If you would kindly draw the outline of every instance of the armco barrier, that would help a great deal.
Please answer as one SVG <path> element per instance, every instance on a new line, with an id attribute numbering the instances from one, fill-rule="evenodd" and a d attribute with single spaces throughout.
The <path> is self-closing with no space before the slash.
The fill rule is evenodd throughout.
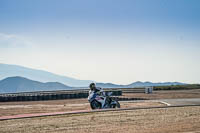
<path id="1" fill-rule="evenodd" d="M 59 93 L 55 91 L 56 92 L 47 93 L 43 92 L 37 93 L 39 92 L 24 93 L 8 94 L 1 94 L 0 97 L 0 102 L 4 102 L 19 101 L 34 101 L 51 100 L 68 99 L 85 98 L 89 97 L 88 96 L 88 92 L 86 91 L 80 92 L 82 91 L 75 92 L 77 91 L 67 92 L 59 92 Z M 113 96 L 120 96 L 122 95 L 122 91 L 118 90 L 116 91 L 112 91 L 111 90 Z M 106 91 L 109 92 L 110 92 L 110 91 Z"/>

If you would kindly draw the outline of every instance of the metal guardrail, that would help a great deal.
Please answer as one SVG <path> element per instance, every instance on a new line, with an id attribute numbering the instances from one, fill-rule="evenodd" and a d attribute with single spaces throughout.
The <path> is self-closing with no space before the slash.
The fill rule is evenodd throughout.
<path id="1" fill-rule="evenodd" d="M 17 101 L 33 101 L 50 100 L 67 99 L 83 98 L 87 98 L 88 97 L 88 93 L 89 89 L 79 89 L 77 90 L 65 90 L 47 91 L 42 91 L 30 92 L 12 93 L 0 94 L 0 102 Z M 113 92 L 113 96 L 121 96 L 123 92 L 124 93 L 145 93 L 145 89 L 143 88 L 104 88 L 104 90 L 109 92 Z"/>
<path id="2" fill-rule="evenodd" d="M 0 96 L 0 102 L 4 102 L 19 101 L 36 101 L 49 100 L 53 100 L 68 99 L 85 98 L 89 97 L 88 96 L 88 91 L 54 91 L 56 92 L 52 91 L 54 92 L 36 92 L 22 93 L 18 93 L 2 94 Z M 122 91 L 116 90 L 118 91 L 114 91 L 113 89 L 113 96 L 120 96 L 122 95 Z"/>

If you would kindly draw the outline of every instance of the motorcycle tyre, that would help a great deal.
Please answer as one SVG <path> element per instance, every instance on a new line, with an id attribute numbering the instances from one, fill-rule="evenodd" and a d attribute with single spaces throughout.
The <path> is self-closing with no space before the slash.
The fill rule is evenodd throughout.
<path id="1" fill-rule="evenodd" d="M 95 100 L 90 103 L 91 109 L 94 109 L 92 110 L 97 109 L 101 109 L 101 104 Z M 95 105 L 96 103 L 96 107 L 92 105 Z"/>

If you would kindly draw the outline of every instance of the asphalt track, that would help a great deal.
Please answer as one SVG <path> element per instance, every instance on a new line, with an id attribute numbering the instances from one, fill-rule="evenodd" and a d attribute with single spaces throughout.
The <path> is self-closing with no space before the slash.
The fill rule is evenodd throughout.
<path id="1" fill-rule="evenodd" d="M 153 101 L 160 102 L 167 105 L 168 106 L 152 107 L 140 107 L 128 108 L 110 109 L 92 110 L 80 110 L 76 111 L 62 112 L 44 113 L 30 114 L 24 114 L 8 116 L 4 116 L 0 117 L 0 121 L 16 119 L 23 119 L 27 118 L 42 117 L 49 116 L 66 115 L 76 114 L 91 113 L 99 112 L 116 111 L 121 111 L 132 110 L 147 109 L 151 109 L 166 108 L 183 107 L 196 106 L 200 106 L 200 98 L 195 98 L 197 99 L 169 99 L 155 100 L 151 100 Z M 135 102 L 139 102 L 141 101 L 137 101 Z"/>

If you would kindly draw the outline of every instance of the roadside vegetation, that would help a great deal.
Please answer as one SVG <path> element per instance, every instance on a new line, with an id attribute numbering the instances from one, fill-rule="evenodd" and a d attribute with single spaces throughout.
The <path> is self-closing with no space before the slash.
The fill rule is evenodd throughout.
<path id="1" fill-rule="evenodd" d="M 200 89 L 200 84 L 189 84 L 185 85 L 178 85 L 164 86 L 158 86 L 154 87 L 154 90 L 187 90 L 196 89 Z"/>

